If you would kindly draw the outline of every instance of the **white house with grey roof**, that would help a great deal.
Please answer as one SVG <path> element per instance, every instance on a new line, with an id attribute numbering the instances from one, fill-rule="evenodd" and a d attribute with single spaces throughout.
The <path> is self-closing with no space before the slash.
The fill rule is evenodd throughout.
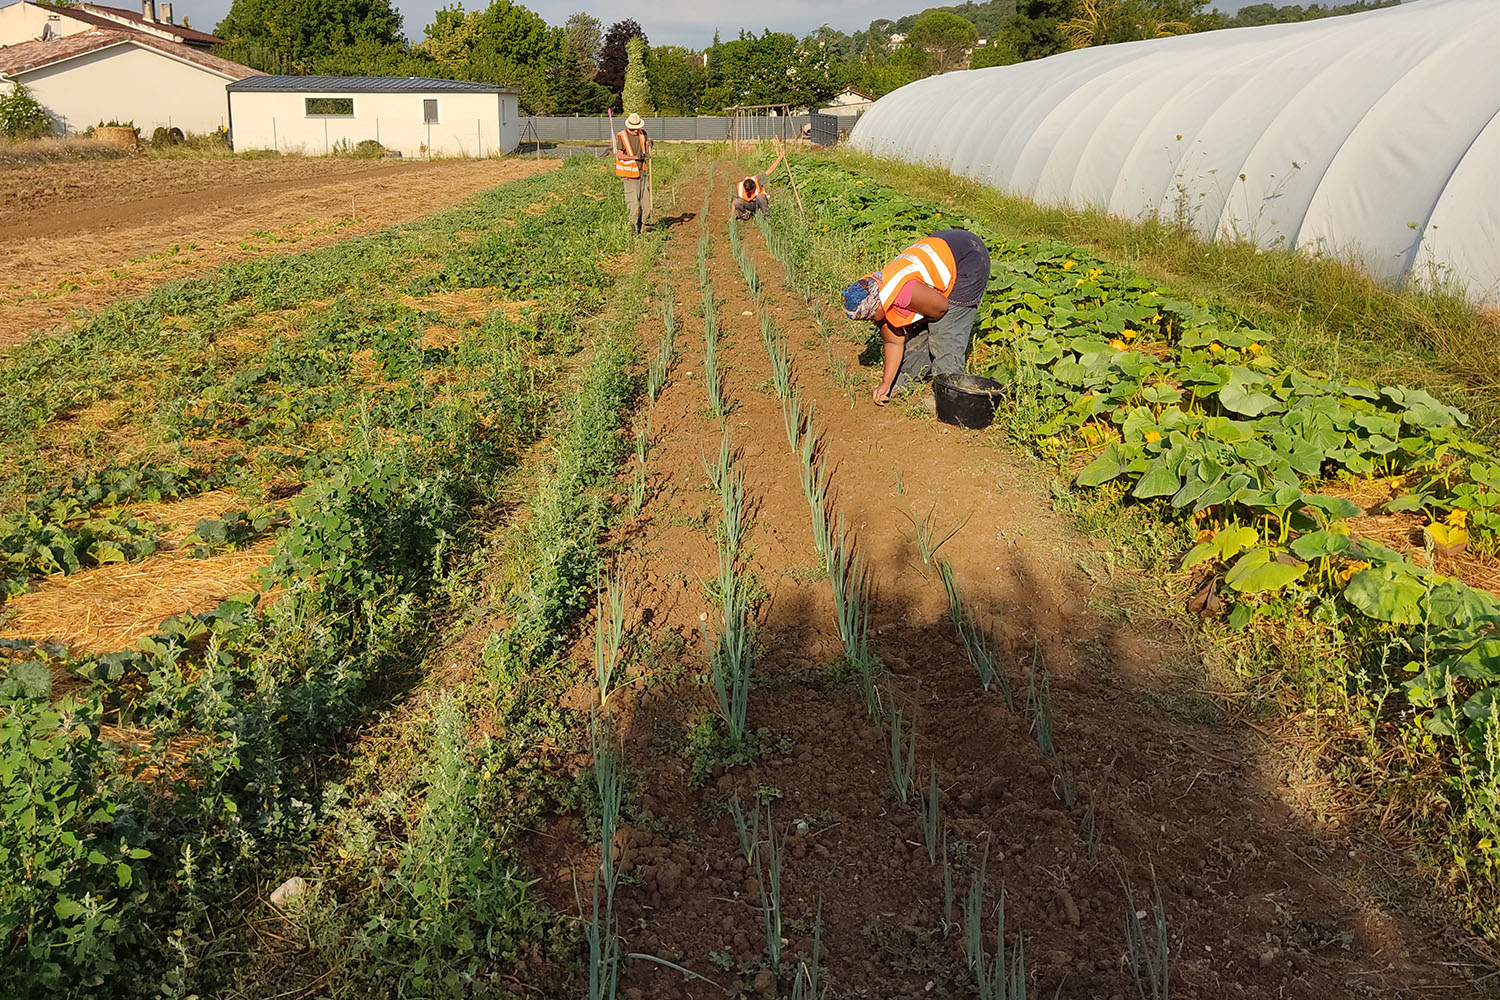
<path id="1" fill-rule="evenodd" d="M 282 76 L 262 75 L 236 81 L 228 86 L 230 125 L 234 150 L 266 149 L 322 155 L 372 139 L 405 157 L 493 156 L 514 150 L 519 140 L 519 89 L 460 81 L 427 78 Z"/>

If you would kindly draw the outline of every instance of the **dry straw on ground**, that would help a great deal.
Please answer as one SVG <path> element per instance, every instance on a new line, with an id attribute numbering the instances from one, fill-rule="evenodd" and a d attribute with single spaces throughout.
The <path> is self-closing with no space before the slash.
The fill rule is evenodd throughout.
<path id="1" fill-rule="evenodd" d="M 163 621 L 176 615 L 208 611 L 230 595 L 255 589 L 257 571 L 269 562 L 273 539 L 264 539 L 249 548 L 195 560 L 181 543 L 200 519 L 212 518 L 245 505 L 233 492 L 215 490 L 183 501 L 139 504 L 131 509 L 140 518 L 170 525 L 163 535 L 164 550 L 141 562 L 112 564 L 65 576 L 54 576 L 38 582 L 33 592 L 7 601 L 8 622 L 0 637 L 28 639 L 67 646 L 76 653 L 105 653 L 131 648 L 135 642 L 156 632 Z"/>

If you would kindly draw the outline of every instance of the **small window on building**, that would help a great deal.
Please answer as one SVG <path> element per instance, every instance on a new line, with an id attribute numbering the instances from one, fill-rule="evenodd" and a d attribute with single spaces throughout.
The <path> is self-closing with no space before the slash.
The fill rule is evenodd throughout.
<path id="1" fill-rule="evenodd" d="M 352 98 L 310 97 L 305 99 L 306 116 L 311 117 L 354 117 L 354 102 Z"/>
<path id="2" fill-rule="evenodd" d="M 438 117 L 438 101 L 435 99 L 425 99 L 423 102 L 423 114 L 424 124 L 437 124 L 439 120 Z"/>

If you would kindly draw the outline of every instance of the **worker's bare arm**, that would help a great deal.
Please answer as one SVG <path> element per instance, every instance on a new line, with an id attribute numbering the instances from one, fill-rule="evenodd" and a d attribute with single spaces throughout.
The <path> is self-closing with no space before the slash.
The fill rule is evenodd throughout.
<path id="1" fill-rule="evenodd" d="M 882 320 L 878 325 L 881 333 L 883 345 L 883 373 L 881 383 L 872 391 L 872 399 L 878 406 L 887 402 L 900 369 L 904 355 L 905 339 L 901 331 Z"/>
<path id="2" fill-rule="evenodd" d="M 909 307 L 929 320 L 941 319 L 949 309 L 948 299 L 943 293 L 920 281 L 913 281 Z"/>

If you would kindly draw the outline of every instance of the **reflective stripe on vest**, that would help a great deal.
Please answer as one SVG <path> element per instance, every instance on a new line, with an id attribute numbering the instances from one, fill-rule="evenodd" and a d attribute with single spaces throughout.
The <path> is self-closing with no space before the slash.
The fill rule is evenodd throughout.
<path id="1" fill-rule="evenodd" d="M 640 155 L 631 143 L 629 129 L 620 131 L 617 135 L 619 146 L 616 162 L 616 169 L 617 177 L 637 179 L 642 175 L 639 161 L 625 158 Z M 644 150 L 644 142 L 641 149 Z"/>
<path id="2" fill-rule="evenodd" d="M 947 296 L 951 293 L 956 283 L 956 262 L 951 249 L 943 240 L 929 236 L 910 246 L 884 268 L 881 275 L 880 298 L 888 323 L 894 327 L 902 327 L 926 319 L 922 314 L 892 305 L 902 287 L 911 280 L 918 280 Z"/>
<path id="3" fill-rule="evenodd" d="M 760 187 L 753 177 L 746 177 L 738 184 L 738 193 L 740 198 L 745 201 L 753 201 L 759 195 L 764 193 L 769 201 L 769 193 L 767 189 Z"/>

